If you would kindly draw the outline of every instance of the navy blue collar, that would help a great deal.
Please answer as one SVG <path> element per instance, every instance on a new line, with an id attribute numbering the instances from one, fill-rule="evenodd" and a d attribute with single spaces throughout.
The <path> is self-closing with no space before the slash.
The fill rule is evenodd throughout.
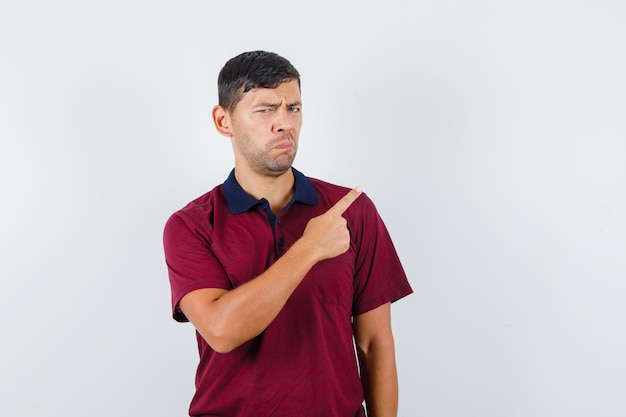
<path id="1" fill-rule="evenodd" d="M 260 203 L 260 200 L 256 200 L 245 192 L 238 183 L 235 177 L 235 170 L 233 169 L 227 179 L 223 184 L 223 188 L 230 211 L 234 214 L 242 213 Z M 297 201 L 309 205 L 315 205 L 319 202 L 317 193 L 310 180 L 304 175 L 292 167 L 295 183 L 294 187 L 295 189 L 294 196 L 288 206 L 294 201 Z"/>

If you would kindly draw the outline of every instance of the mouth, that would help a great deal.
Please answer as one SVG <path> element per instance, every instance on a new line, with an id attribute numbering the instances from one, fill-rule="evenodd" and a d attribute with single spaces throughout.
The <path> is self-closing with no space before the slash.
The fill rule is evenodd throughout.
<path id="1" fill-rule="evenodd" d="M 289 149 L 293 149 L 294 147 L 294 145 L 290 142 L 286 142 L 277 145 L 273 148 L 281 150 Z"/>
<path id="2" fill-rule="evenodd" d="M 272 147 L 272 148 L 280 150 L 284 150 L 293 149 L 295 148 L 295 144 L 291 138 L 285 138 L 278 140 Z"/>

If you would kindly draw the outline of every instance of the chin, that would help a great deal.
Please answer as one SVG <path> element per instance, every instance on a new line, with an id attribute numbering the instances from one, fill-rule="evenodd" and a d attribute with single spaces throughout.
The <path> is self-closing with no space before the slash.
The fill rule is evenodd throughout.
<path id="1" fill-rule="evenodd" d="M 291 169 L 291 164 L 290 166 L 283 169 L 280 169 L 276 168 L 270 169 L 268 168 L 264 170 L 263 174 L 267 176 L 276 178 L 281 176 Z"/>
<path id="2" fill-rule="evenodd" d="M 267 176 L 272 177 L 278 177 L 284 174 L 291 169 L 292 165 L 292 160 L 287 164 L 277 164 L 267 165 L 261 168 L 260 173 Z"/>

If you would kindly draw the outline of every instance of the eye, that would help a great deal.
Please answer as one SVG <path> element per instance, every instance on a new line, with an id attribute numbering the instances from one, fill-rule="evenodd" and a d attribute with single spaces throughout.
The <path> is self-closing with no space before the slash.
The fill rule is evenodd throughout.
<path id="1" fill-rule="evenodd" d="M 289 111 L 293 113 L 297 113 L 301 111 L 301 108 L 299 107 L 289 107 Z"/>

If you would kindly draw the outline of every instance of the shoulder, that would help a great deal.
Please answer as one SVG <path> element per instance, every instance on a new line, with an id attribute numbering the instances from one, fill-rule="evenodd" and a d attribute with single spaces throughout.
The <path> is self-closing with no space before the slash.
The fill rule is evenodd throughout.
<path id="1" fill-rule="evenodd" d="M 351 188 L 344 186 L 335 184 L 315 178 L 309 178 L 317 192 L 319 197 L 320 203 L 328 207 L 332 206 L 349 192 Z M 372 213 L 376 213 L 376 209 L 374 203 L 364 191 L 346 212 L 347 215 L 354 214 L 364 215 L 369 212 Z"/>
<path id="2" fill-rule="evenodd" d="M 205 223 L 207 219 L 212 219 L 213 215 L 216 210 L 220 210 L 222 206 L 226 206 L 226 202 L 222 185 L 219 185 L 208 192 L 194 199 L 181 208 L 172 213 L 166 223 L 166 228 L 173 224 L 188 223 Z"/>
<path id="3" fill-rule="evenodd" d="M 320 179 L 309 177 L 309 179 L 316 190 L 320 195 L 320 197 L 324 197 L 328 196 L 330 197 L 339 196 L 339 198 L 347 193 L 350 189 L 344 186 L 334 184 Z"/>

